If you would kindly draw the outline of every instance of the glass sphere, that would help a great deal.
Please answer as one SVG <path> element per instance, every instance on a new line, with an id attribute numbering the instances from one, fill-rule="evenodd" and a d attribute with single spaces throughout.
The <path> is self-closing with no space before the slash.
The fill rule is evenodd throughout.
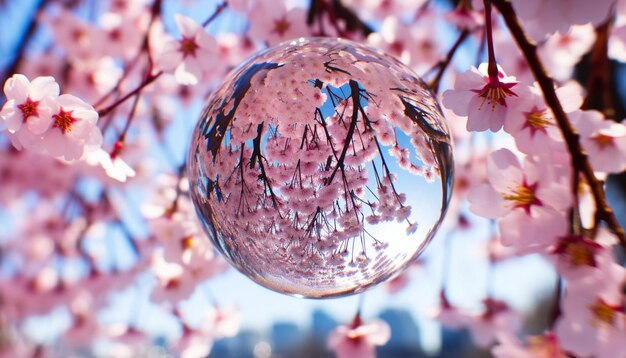
<path id="1" fill-rule="evenodd" d="M 450 136 L 439 107 L 428 87 L 407 67 L 395 59 L 367 46 L 343 39 L 309 38 L 281 44 L 260 52 L 233 71 L 210 97 L 192 137 L 187 168 L 193 202 L 209 237 L 232 265 L 254 281 L 272 290 L 300 297 L 322 298 L 357 293 L 391 278 L 411 264 L 431 240 L 447 209 L 452 185 L 453 165 Z"/>

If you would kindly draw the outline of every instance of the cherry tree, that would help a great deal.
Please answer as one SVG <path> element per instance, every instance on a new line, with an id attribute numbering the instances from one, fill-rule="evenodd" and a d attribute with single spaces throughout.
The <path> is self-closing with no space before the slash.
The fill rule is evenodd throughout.
<path id="1" fill-rule="evenodd" d="M 315 276 L 324 283 L 325 291 L 305 286 L 307 296 L 324 297 L 345 289 L 343 277 L 362 273 L 362 287 L 395 276 L 386 286 L 391 294 L 404 291 L 411 281 L 432 279 L 398 272 L 409 264 L 370 265 L 389 245 L 368 231 L 369 226 L 392 221 L 400 225 L 403 239 L 421 230 L 421 219 L 405 198 L 414 193 L 397 188 L 401 176 L 428 183 L 444 179 L 443 199 L 434 210 L 447 215 L 436 240 L 445 241 L 443 278 L 432 318 L 447 328 L 468 330 L 474 343 L 498 357 L 626 357 L 626 325 L 625 212 L 614 212 L 609 204 L 607 181 L 623 186 L 626 163 L 626 111 L 619 77 L 626 59 L 626 0 L 532 0 L 314 0 L 298 1 L 238 0 L 205 2 L 149 0 L 41 0 L 30 14 L 9 0 L 0 6 L 27 19 L 24 32 L 10 31 L 2 36 L 17 38 L 15 50 L 1 59 L 3 91 L 0 114 L 0 328 L 0 357 L 56 355 L 55 349 L 94 352 L 98 341 L 125 347 L 118 357 L 145 353 L 155 342 L 149 330 L 133 316 L 111 324 L 98 314 L 111 309 L 115 295 L 131 296 L 137 306 L 156 305 L 181 331 L 166 342 L 167 352 L 186 357 L 208 356 L 215 340 L 237 334 L 242 320 L 236 309 L 217 294 L 202 307 L 202 324 L 185 312 L 191 297 L 230 267 L 217 251 L 240 253 L 228 259 L 238 267 L 261 262 L 250 275 L 259 282 L 272 275 L 298 277 L 300 285 L 283 291 L 294 294 Z M 548 322 L 537 336 L 523 331 L 523 313 L 490 289 L 477 304 L 454 300 L 448 278 L 454 237 L 478 236 L 488 269 L 531 255 L 545 260 L 557 276 Z M 368 316 L 360 305 L 353 319 L 337 327 L 327 338 L 327 348 L 340 357 L 372 357 L 392 336 L 387 322 Z M 280 52 L 281 63 L 260 62 L 249 75 L 239 66 L 250 56 L 279 43 L 301 38 L 324 48 L 328 61 L 318 62 L 305 51 Z M 53 344 L 35 338 L 27 322 L 57 313 L 66 318 Z M 185 121 L 181 113 L 209 99 L 211 104 Z M 369 46 L 397 59 L 378 64 Z M 339 37 L 355 43 L 341 50 L 326 44 Z M 245 79 L 227 87 L 220 84 L 237 74 Z M 200 147 L 211 161 L 193 161 Z M 198 219 L 193 203 L 201 200 L 210 204 L 197 208 L 205 223 Z M 192 172 L 202 172 L 202 183 L 186 178 Z M 235 239 L 253 237 L 242 251 Z M 189 136 L 199 117 L 200 137 Z M 406 65 L 422 77 L 402 75 Z M 275 113 L 271 120 L 258 121 L 259 114 Z M 454 172 L 453 191 L 445 179 Z"/>

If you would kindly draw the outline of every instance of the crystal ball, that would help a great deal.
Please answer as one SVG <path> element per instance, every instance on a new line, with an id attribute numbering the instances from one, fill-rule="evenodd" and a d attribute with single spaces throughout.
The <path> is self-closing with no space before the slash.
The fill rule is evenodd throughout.
<path id="1" fill-rule="evenodd" d="M 349 40 L 329 38 L 303 38 L 275 46 L 258 53 L 233 70 L 209 98 L 193 134 L 188 156 L 187 169 L 192 200 L 209 238 L 234 267 L 259 284 L 275 291 L 299 297 L 320 298 L 358 293 L 394 277 L 416 260 L 434 235 L 448 207 L 453 179 L 453 162 L 450 136 L 438 103 L 427 86 L 413 71 L 397 60 L 373 48 Z"/>

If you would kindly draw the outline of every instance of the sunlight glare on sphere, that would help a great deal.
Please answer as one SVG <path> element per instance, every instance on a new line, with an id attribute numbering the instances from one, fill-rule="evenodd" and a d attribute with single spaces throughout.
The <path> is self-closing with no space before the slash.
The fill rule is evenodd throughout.
<path id="1" fill-rule="evenodd" d="M 395 59 L 367 46 L 343 39 L 311 38 L 284 43 L 260 52 L 232 72 L 210 97 L 192 137 L 187 168 L 192 198 L 208 236 L 231 264 L 251 279 L 270 289 L 293 296 L 318 298 L 353 294 L 390 279 L 407 267 L 417 258 L 434 235 L 446 211 L 451 192 L 453 163 L 449 133 L 438 105 L 427 86 L 407 67 Z"/>

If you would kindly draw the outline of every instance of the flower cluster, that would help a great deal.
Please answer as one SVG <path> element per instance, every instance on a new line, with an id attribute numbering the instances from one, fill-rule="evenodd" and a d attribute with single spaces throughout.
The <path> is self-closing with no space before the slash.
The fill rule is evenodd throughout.
<path id="1" fill-rule="evenodd" d="M 4 87 L 4 92 L 7 100 L 0 113 L 0 119 L 10 135 L 10 139 L 16 148 L 33 148 L 47 153 L 54 157 L 62 158 L 67 161 L 74 161 L 80 159 L 84 153 L 94 151 L 102 145 L 102 135 L 96 124 L 99 115 L 91 106 L 75 96 L 67 94 L 59 95 L 59 86 L 52 77 L 37 77 L 31 82 L 24 75 L 16 74 L 7 80 Z"/>

